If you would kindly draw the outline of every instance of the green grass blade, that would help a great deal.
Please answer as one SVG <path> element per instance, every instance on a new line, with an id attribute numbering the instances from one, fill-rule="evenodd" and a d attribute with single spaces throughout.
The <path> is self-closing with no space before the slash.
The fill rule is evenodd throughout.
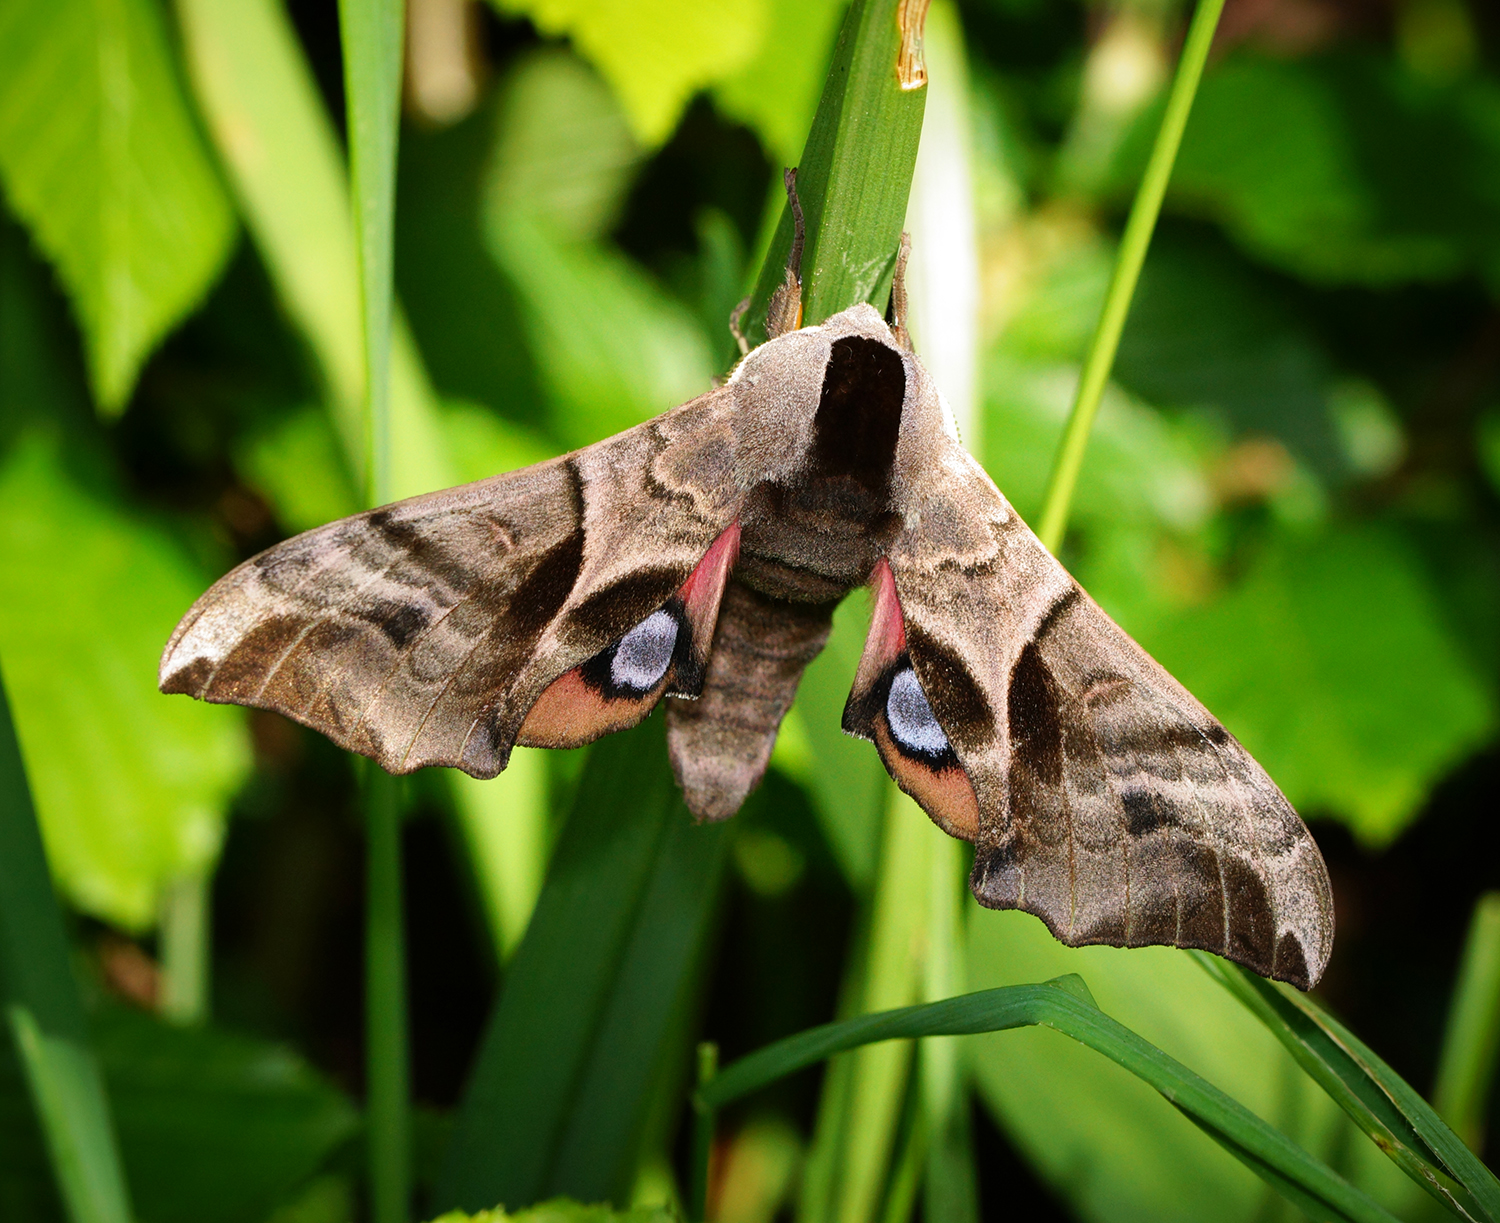
<path id="1" fill-rule="evenodd" d="M 359 284 L 364 363 L 367 502 L 382 505 L 393 498 L 391 384 L 394 198 L 404 16 L 403 0 L 339 0 L 348 122 L 351 188 Z M 377 1223 L 404 1223 L 409 1216 L 411 1189 L 411 1125 L 399 793 L 397 781 L 374 767 L 366 769 L 367 845 L 366 939 L 366 1066 L 372 1215 Z"/>
<path id="2" fill-rule="evenodd" d="M 44 1136 L 60 1193 L 73 1223 L 127 1223 L 132 1213 L 102 1079 L 88 1040 L 86 1023 L 71 967 L 69 947 L 53 890 L 30 792 L 3 685 L 0 680 L 0 994 L 6 1005 L 8 1024 Z"/>
<path id="3" fill-rule="evenodd" d="M 347 106 L 351 188 L 358 259 L 366 377 L 368 466 L 368 501 L 376 506 L 391 500 L 390 350 L 392 313 L 394 196 L 404 22 L 403 0 L 340 0 L 339 9 Z"/>
<path id="4" fill-rule="evenodd" d="M 694 826 L 682 802 L 668 765 L 661 719 L 654 718 L 635 730 L 607 737 L 593 747 L 529 927 L 512 962 L 462 1102 L 434 1204 L 441 1210 L 522 1207 L 558 1193 L 585 1200 L 621 1199 L 628 1190 L 652 1089 L 661 1074 L 712 911 L 725 847 L 726 825 Z"/>
<path id="5" fill-rule="evenodd" d="M 877 1041 L 998 1031 L 1039 1024 L 1051 1027 L 1103 1054 L 1147 1083 L 1256 1172 L 1316 1218 L 1391 1223 L 1394 1217 L 1287 1137 L 1165 1053 L 1098 1010 L 1080 978 L 1065 977 L 1044 984 L 1005 987 L 825 1025 L 775 1043 L 730 1065 L 698 1093 L 700 1105 L 712 1110 L 831 1055 Z"/>
<path id="6" fill-rule="evenodd" d="M 1500 1044 L 1500 891 L 1482 894 L 1474 910 L 1455 986 L 1437 1073 L 1434 1100 L 1435 1109 L 1472 1150 L 1478 1151 L 1482 1143 L 1485 1113 L 1495 1069 L 1497 1048 Z"/>
<path id="7" fill-rule="evenodd" d="M 1500 1209 L 1500 1183 L 1424 1100 L 1375 1054 L 1312 1001 L 1217 958 L 1195 953 L 1206 969 L 1269 1027 L 1301 1065 L 1395 1164 L 1451 1212 L 1465 1218 L 1495 1220 Z"/>
<path id="8" fill-rule="evenodd" d="M 1199 0 L 1184 46 L 1158 134 L 1124 231 L 1101 315 L 1083 365 L 1073 407 L 1061 441 L 1037 528 L 1038 537 L 1054 553 L 1062 542 L 1071 501 L 1098 406 L 1109 377 L 1123 328 L 1214 34 L 1224 0 Z"/>
<path id="9" fill-rule="evenodd" d="M 845 18 L 819 105 L 798 168 L 798 189 L 808 228 L 802 267 L 804 324 L 814 324 L 862 300 L 884 307 L 904 219 L 925 106 L 926 87 L 903 89 L 896 73 L 902 38 L 897 18 L 900 0 L 854 0 Z M 752 344 L 764 339 L 764 315 L 772 292 L 780 282 L 792 241 L 792 216 L 785 208 L 754 291 L 746 323 Z"/>
<path id="10" fill-rule="evenodd" d="M 198 105 L 246 224 L 280 302 L 314 356 L 354 488 L 368 491 L 362 290 L 349 185 L 339 139 L 289 15 L 280 0 L 174 0 L 183 37 L 183 53 Z M 435 394 L 399 309 L 394 312 L 390 376 L 393 497 L 410 496 L 457 483 L 440 433 Z"/>

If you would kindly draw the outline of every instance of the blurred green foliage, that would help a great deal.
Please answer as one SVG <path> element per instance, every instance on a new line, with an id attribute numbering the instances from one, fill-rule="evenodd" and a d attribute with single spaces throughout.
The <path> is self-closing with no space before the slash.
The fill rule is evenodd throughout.
<path id="1" fill-rule="evenodd" d="M 254 1035 L 179 1030 L 100 1001 L 95 1032 L 140 1217 L 348 1221 L 362 1208 L 350 1174 L 360 1040 L 350 942 L 349 771 L 335 755 L 278 720 L 157 697 L 154 662 L 175 620 L 218 573 L 277 539 L 355 510 L 363 483 L 361 329 L 332 4 L 129 0 L 103 6 L 12 0 L 0 15 L 0 650 L 55 882 L 74 913 L 74 946 L 95 990 L 151 1006 L 152 932 L 169 886 L 217 867 L 216 1013 Z M 1446 992 L 1473 896 L 1497 884 L 1491 820 L 1500 640 L 1500 31 L 1478 3 L 1410 0 L 1347 9 L 1310 0 L 1300 27 L 1286 5 L 1231 5 L 1193 115 L 1080 482 L 1064 559 L 1096 597 L 1242 738 L 1310 820 L 1333 864 L 1341 926 L 1328 994 L 1419 1087 L 1435 1066 Z M 1408 1210 L 1410 1190 L 1246 1011 L 1178 952 L 1062 949 L 1031 918 L 968 908 L 953 934 L 924 905 L 944 864 L 925 823 L 904 826 L 873 752 L 837 731 L 868 613 L 856 595 L 805 680 L 762 792 L 712 846 L 690 850 L 668 799 L 609 826 L 566 820 L 576 788 L 601 785 L 572 754 L 533 758 L 492 784 L 418 778 L 412 826 L 414 1054 L 419 1096 L 439 1108 L 419 1168 L 429 1204 L 498 970 L 505 987 L 489 1039 L 508 1056 L 538 1047 L 555 1142 L 520 1196 L 566 1191 L 652 1205 L 674 1199 L 686 1053 L 699 1030 L 739 1051 L 833 1015 L 939 993 L 1081 973 L 1103 1008 L 1307 1146 L 1392 1210 Z M 723 319 L 752 281 L 780 210 L 776 171 L 799 158 L 845 6 L 830 0 L 500 0 L 491 8 L 413 0 L 396 219 L 395 484 L 400 496 L 517 467 L 626 427 L 707 388 L 735 353 Z M 1182 26 L 1180 5 L 972 0 L 956 6 L 973 82 L 961 110 L 982 285 L 972 446 L 1022 514 L 1035 514 Z M 889 1204 L 934 1083 L 971 1084 L 983 1108 L 962 1159 L 978 1171 L 981 1213 L 1101 1220 L 1293 1217 L 1247 1172 L 1142 1084 L 1048 1031 L 967 1039 L 950 1081 L 918 1057 L 838 1062 L 823 1086 L 799 1080 L 725 1121 L 715 1201 L 729 1223 L 762 1223 L 795 1208 L 807 1223 L 866 1223 Z M 0 1201 L 45 1219 L 57 1211 L 12 1062 L 0 1068 Z M 573 855 L 607 857 L 618 835 L 620 897 L 563 897 Z M 863 1138 L 823 1122 L 862 1090 L 881 1119 Z M 467 100 L 445 110 L 422 100 L 438 74 L 469 81 Z M 603 1209 L 549 1206 L 536 1223 L 604 1223 Z M 446 10 L 446 41 L 423 41 L 418 23 Z M 860 1183 L 820 1200 L 836 1164 Z M 672 864 L 695 863 L 694 886 L 670 890 Z M 119 959 L 106 927 L 132 935 L 135 959 Z M 591 977 L 588 991 L 551 980 L 563 968 Z"/>

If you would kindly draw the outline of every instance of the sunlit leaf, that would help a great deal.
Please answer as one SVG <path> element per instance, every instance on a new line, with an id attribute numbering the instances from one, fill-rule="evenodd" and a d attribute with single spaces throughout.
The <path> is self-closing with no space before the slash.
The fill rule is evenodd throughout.
<path id="1" fill-rule="evenodd" d="M 35 437 L 16 447 L 0 467 L 0 651 L 52 868 L 67 897 L 82 910 L 129 928 L 144 929 L 154 922 L 160 890 L 175 877 L 203 872 L 219 852 L 226 803 L 245 775 L 250 754 L 243 721 L 237 712 L 163 698 L 156 690 L 157 659 L 172 627 L 204 586 L 204 577 L 164 533 L 82 490 L 60 463 L 54 444 Z"/>
<path id="2" fill-rule="evenodd" d="M 503 14 L 529 16 L 543 35 L 568 35 L 577 51 L 595 65 L 620 98 L 633 130 L 644 145 L 653 146 L 667 139 L 688 100 L 698 90 L 728 76 L 748 63 L 760 48 L 767 33 L 769 0 L 492 0 Z"/>
<path id="3" fill-rule="evenodd" d="M 127 1223 L 131 1212 L 110 1109 L 86 1025 L 61 912 L 55 894 L 3 679 L 0 675 L 0 997 L 6 1009 L 0 1041 L 0 1079 L 9 1078 L 10 1092 L 1 1089 L 0 1130 L 10 1131 L 0 1146 L 0 1206 L 7 1217 L 32 1218 L 49 1210 L 55 1192 L 78 1223 Z"/>
<path id="4" fill-rule="evenodd" d="M 100 6 L 85 0 L 18 0 L 0 9 L 0 177 L 9 203 L 59 272 L 84 331 L 93 391 L 102 411 L 118 413 L 129 396 L 141 363 L 164 334 L 201 299 L 225 261 L 234 233 L 234 217 L 188 111 L 174 69 L 160 11 L 151 0 L 121 0 Z"/>

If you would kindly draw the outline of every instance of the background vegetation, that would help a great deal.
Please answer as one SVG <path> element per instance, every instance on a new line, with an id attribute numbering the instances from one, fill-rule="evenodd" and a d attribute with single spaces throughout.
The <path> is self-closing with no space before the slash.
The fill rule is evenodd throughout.
<path id="1" fill-rule="evenodd" d="M 340 1221 L 364 1215 L 363 815 L 351 760 L 282 719 L 157 696 L 155 662 L 174 621 L 215 575 L 278 538 L 359 508 L 369 484 L 361 285 L 344 150 L 343 56 L 336 5 L 253 0 L 6 0 L 0 17 L 0 662 L 136 1213 L 143 1221 Z M 1487 7 L 1461 0 L 1230 0 L 1200 91 L 1080 481 L 1063 558 L 1097 598 L 1245 741 L 1311 822 L 1333 873 L 1340 931 L 1322 997 L 1483 1152 L 1495 1048 L 1494 916 L 1477 900 L 1500 880 L 1493 822 L 1500 599 L 1500 29 Z M 1280 1128 L 1403 1218 L 1426 1206 L 1247 1008 L 1181 952 L 1060 948 L 1031 917 L 982 911 L 959 892 L 964 854 L 891 790 L 873 752 L 836 731 L 867 617 L 857 595 L 806 680 L 764 787 L 729 826 L 693 830 L 652 767 L 660 721 L 585 753 L 521 753 L 497 782 L 419 774 L 403 793 L 417 1209 L 530 1203 L 555 1193 L 651 1207 L 686 1195 L 692 1043 L 710 1037 L 726 1059 L 838 1015 L 1079 972 L 1103 1009 Z M 845 6 L 833 0 L 410 1 L 397 181 L 389 491 L 401 496 L 510 469 L 621 429 L 701 391 L 734 357 L 724 320 L 758 269 L 780 209 L 779 167 L 799 160 Z M 915 341 L 963 418 L 966 440 L 1025 516 L 1035 515 L 1187 17 L 1167 0 L 1090 7 L 1067 0 L 938 0 L 928 19 L 929 94 L 911 205 Z M 1293 1209 L 1138 1079 L 1051 1030 L 863 1049 L 732 1106 L 720 1118 L 709 1206 L 723 1223 L 897 1223 L 906 1218 L 1277 1219 Z M 0 1215 L 47 1220 L 62 1210 L 20 1065 L 0 1041 Z"/>

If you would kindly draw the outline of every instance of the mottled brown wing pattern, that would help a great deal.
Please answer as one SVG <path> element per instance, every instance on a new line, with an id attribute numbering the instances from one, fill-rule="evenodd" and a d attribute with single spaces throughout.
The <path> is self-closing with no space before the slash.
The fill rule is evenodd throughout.
<path id="1" fill-rule="evenodd" d="M 442 763 L 487 778 L 502 769 L 523 719 L 545 689 L 672 599 L 734 518 L 739 494 L 731 475 L 734 449 L 726 394 L 718 390 L 630 431 L 551 462 L 373 511 L 306 533 L 255 557 L 224 577 L 195 604 L 169 642 L 161 663 L 161 690 L 276 710 L 399 772 Z"/>
<path id="2" fill-rule="evenodd" d="M 1319 978 L 1332 948 L 1333 910 L 1326 868 L 1305 826 L 1263 770 L 1206 710 L 1099 609 L 1035 539 L 971 459 L 968 479 L 924 483 L 919 492 L 924 521 L 959 519 L 970 525 L 957 552 L 935 548 L 925 531 L 901 536 L 889 553 L 910 657 L 931 706 L 978 797 L 977 857 L 970 885 L 983 905 L 1033 912 L 1066 944 L 1167 944 L 1207 949 L 1304 988 Z"/>

